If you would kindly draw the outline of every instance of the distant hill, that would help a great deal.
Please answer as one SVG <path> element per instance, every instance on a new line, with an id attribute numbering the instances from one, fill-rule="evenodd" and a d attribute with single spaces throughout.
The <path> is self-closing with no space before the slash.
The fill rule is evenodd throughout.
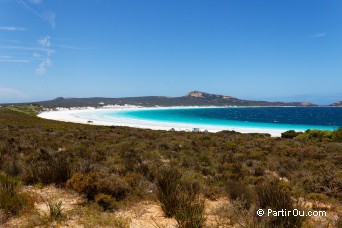
<path id="1" fill-rule="evenodd" d="M 306 106 L 318 106 L 308 102 L 278 102 L 256 101 L 239 99 L 231 96 L 218 95 L 197 91 L 191 91 L 187 95 L 179 97 L 152 96 L 136 97 L 112 98 L 97 97 L 87 98 L 67 98 L 59 97 L 53 100 L 47 101 L 36 102 L 26 103 L 21 104 L 32 104 L 41 105 L 45 107 L 72 107 L 79 106 L 83 107 L 87 106 L 98 107 L 106 105 L 122 105 L 129 104 L 127 105 L 150 106 L 165 106 L 163 107 L 172 106 Z"/>
<path id="2" fill-rule="evenodd" d="M 329 106 L 338 107 L 342 107 L 342 101 L 340 101 L 335 103 L 334 103 Z"/>

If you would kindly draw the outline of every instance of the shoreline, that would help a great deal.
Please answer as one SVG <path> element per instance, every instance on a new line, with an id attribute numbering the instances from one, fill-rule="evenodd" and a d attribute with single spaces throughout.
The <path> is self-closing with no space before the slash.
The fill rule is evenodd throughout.
<path id="1" fill-rule="evenodd" d="M 151 110 L 170 109 L 181 109 L 204 108 L 223 108 L 225 107 L 211 106 L 196 106 L 154 107 L 126 106 L 106 106 L 108 107 L 100 108 L 88 107 L 80 109 L 81 108 L 57 108 L 57 111 L 45 111 L 37 115 L 37 116 L 41 118 L 60 121 L 94 125 L 113 126 L 124 126 L 138 128 L 157 130 L 169 130 L 173 129 L 176 131 L 185 131 L 189 132 L 199 128 L 200 131 L 217 132 L 225 130 L 230 130 L 242 133 L 267 133 L 274 137 L 280 137 L 281 135 L 287 129 L 275 129 L 251 127 L 222 126 L 219 126 L 200 124 L 176 123 L 168 122 L 155 121 L 121 117 L 114 117 L 109 120 L 101 120 L 89 117 L 80 117 L 76 114 L 92 112 L 104 112 L 109 111 L 113 112 L 118 111 Z"/>

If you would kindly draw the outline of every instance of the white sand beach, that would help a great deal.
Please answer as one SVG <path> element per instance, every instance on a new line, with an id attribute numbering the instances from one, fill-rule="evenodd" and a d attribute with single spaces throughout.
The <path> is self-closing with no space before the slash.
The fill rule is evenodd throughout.
<path id="1" fill-rule="evenodd" d="M 274 137 L 278 137 L 282 135 L 280 134 L 286 130 L 283 129 L 277 129 L 255 128 L 240 127 L 226 126 L 215 126 L 211 125 L 199 124 L 176 123 L 156 121 L 136 119 L 124 117 L 115 117 L 108 119 L 93 118 L 91 117 L 87 118 L 78 116 L 78 114 L 83 113 L 88 113 L 108 111 L 112 112 L 121 111 L 131 110 L 158 109 L 181 108 L 195 108 L 193 107 L 166 107 L 151 108 L 132 106 L 112 106 L 104 108 L 96 109 L 91 107 L 85 108 L 75 108 L 67 109 L 61 108 L 56 111 L 46 111 L 39 114 L 38 116 L 42 118 L 61 121 L 95 125 L 114 126 L 126 126 L 130 127 L 150 129 L 155 130 L 169 130 L 173 128 L 176 131 L 193 131 L 194 128 L 198 128 L 200 131 L 217 132 L 224 130 L 232 130 L 243 133 L 268 133 Z M 209 108 L 214 108 L 212 107 L 206 107 Z"/>

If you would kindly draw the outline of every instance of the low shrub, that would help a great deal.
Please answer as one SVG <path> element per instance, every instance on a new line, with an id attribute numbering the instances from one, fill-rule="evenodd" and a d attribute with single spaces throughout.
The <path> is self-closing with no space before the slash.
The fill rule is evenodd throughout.
<path id="1" fill-rule="evenodd" d="M 293 130 L 291 130 L 281 133 L 281 137 L 283 138 L 287 138 L 292 139 L 296 137 L 301 134 L 303 133 L 301 132 L 297 132 Z"/>
<path id="2" fill-rule="evenodd" d="M 278 173 L 280 177 L 288 177 L 289 176 L 289 172 L 286 168 L 282 167 L 279 167 L 278 169 Z"/>
<path id="3" fill-rule="evenodd" d="M 297 136 L 295 138 L 302 141 L 306 141 L 311 140 L 321 142 L 329 142 L 333 141 L 334 135 L 335 134 L 331 131 L 321 130 L 307 130 L 302 134 L 300 134 Z"/>
<path id="4" fill-rule="evenodd" d="M 180 228 L 195 228 L 204 227 L 206 219 L 204 215 L 204 198 L 203 198 L 199 196 L 194 196 L 191 194 L 186 193 L 188 192 L 182 192 L 178 199 L 178 209 L 177 209 L 175 214 L 175 218 Z"/>
<path id="5" fill-rule="evenodd" d="M 157 179 L 156 183 L 158 190 L 158 198 L 162 205 L 162 209 L 167 217 L 171 217 L 175 215 L 179 205 L 178 206 L 179 183 L 182 176 L 182 175 L 178 170 L 174 169 L 162 169 L 157 176 L 156 181 Z"/>
<path id="6" fill-rule="evenodd" d="M 313 176 L 309 176 L 305 178 L 304 179 L 302 183 L 304 190 L 308 193 L 321 193 L 331 197 L 334 197 L 340 200 L 342 199 L 342 182 L 334 172 L 334 170 L 336 170 L 335 166 L 330 165 L 326 165 L 326 166 L 320 169 L 320 172 Z"/>
<path id="7" fill-rule="evenodd" d="M 23 193 L 19 193 L 20 187 L 20 181 L 16 178 L 4 174 L 0 174 L 0 208 L 4 210 L 5 212 L 13 214 L 17 214 L 25 207 L 29 205 L 29 199 L 27 195 Z"/>
<path id="8" fill-rule="evenodd" d="M 235 200 L 228 203 L 225 203 L 220 206 L 214 210 L 214 214 L 216 215 L 216 220 L 217 226 L 214 227 L 233 227 L 254 228 L 263 228 L 267 227 L 264 221 L 259 221 L 255 216 L 255 211 L 253 210 L 246 210 L 244 204 L 243 206 L 244 203 L 239 200 Z"/>
<path id="9" fill-rule="evenodd" d="M 113 197 L 117 200 L 121 200 L 125 198 L 130 191 L 130 187 L 125 180 L 120 177 L 121 176 L 106 174 L 108 173 L 95 172 L 84 174 L 78 173 L 74 174 L 72 178 L 67 182 L 67 187 L 72 189 L 77 192 L 85 195 L 88 200 L 94 200 L 95 196 L 100 193 L 104 193 Z"/>
<path id="10" fill-rule="evenodd" d="M 265 169 L 263 167 L 259 166 L 258 166 L 254 168 L 254 176 L 259 177 L 259 176 L 263 176 L 265 173 Z"/>
<path id="11" fill-rule="evenodd" d="M 17 178 L 9 176 L 5 174 L 0 173 L 0 194 L 5 194 L 11 196 L 13 196 L 17 194 L 19 190 L 20 186 L 20 182 Z"/>
<path id="12" fill-rule="evenodd" d="M 242 163 L 241 162 L 237 162 L 232 164 L 232 167 L 230 171 L 233 173 L 230 175 L 232 179 L 236 180 L 240 180 L 246 175 L 246 171 Z"/>
<path id="13" fill-rule="evenodd" d="M 237 200 L 241 201 L 243 207 L 248 210 L 251 206 L 254 201 L 255 198 L 253 192 L 247 185 L 242 182 L 238 181 L 228 180 L 226 189 L 231 200 Z"/>
<path id="14" fill-rule="evenodd" d="M 70 177 L 72 172 L 71 166 L 68 161 L 66 152 L 49 152 L 44 150 L 40 150 L 30 155 L 24 163 L 22 169 L 23 169 L 22 174 L 22 179 L 25 183 L 30 184 L 34 184 L 38 183 L 47 184 L 56 183 L 54 184 L 64 186 L 66 182 Z"/>
<path id="15" fill-rule="evenodd" d="M 95 202 L 105 211 L 111 211 L 117 209 L 117 201 L 111 197 L 112 196 L 105 194 L 101 193 L 95 196 Z"/>
<path id="16" fill-rule="evenodd" d="M 338 130 L 334 131 L 333 136 L 334 141 L 338 142 L 342 142 L 342 128 L 341 126 Z"/>
<path id="17" fill-rule="evenodd" d="M 203 227 L 205 222 L 204 211 L 204 199 L 200 195 L 201 186 L 196 178 L 191 178 L 191 176 L 196 177 L 196 175 L 192 174 L 188 174 L 182 175 L 178 170 L 173 168 L 161 170 L 157 176 L 158 197 L 162 205 L 162 209 L 167 217 L 172 217 L 174 216 L 179 226 L 184 228 L 199 227 Z"/>
<path id="18" fill-rule="evenodd" d="M 257 208 L 264 209 L 271 209 L 274 211 L 279 211 L 284 210 L 289 211 L 293 211 L 295 208 L 288 190 L 283 187 L 279 181 L 273 181 L 275 182 L 270 182 L 260 185 L 256 188 L 257 198 Z M 297 216 L 293 216 L 292 214 L 289 216 L 279 216 L 267 217 L 267 222 L 269 227 L 301 227 L 305 217 Z"/>
<path id="19" fill-rule="evenodd" d="M 205 180 L 201 174 L 194 172 L 184 172 L 179 182 L 179 183 L 181 190 L 189 194 L 190 195 L 194 196 L 198 195 L 201 191 L 203 187 Z"/>
<path id="20" fill-rule="evenodd" d="M 47 203 L 47 205 L 49 209 L 49 214 L 51 219 L 55 220 L 59 220 L 62 216 L 62 210 L 63 212 L 62 205 L 62 201 L 53 202 L 51 201 Z"/>
<path id="21" fill-rule="evenodd" d="M 96 183 L 98 192 L 107 194 L 113 197 L 117 200 L 122 200 L 131 192 L 131 188 L 125 179 L 117 175 L 113 175 L 107 174 L 102 178 L 99 178 Z"/>
<path id="22" fill-rule="evenodd" d="M 15 215 L 19 213 L 22 209 L 29 205 L 29 199 L 27 194 L 19 193 L 12 196 L 5 194 L 1 194 L 0 197 L 0 208 L 7 212 Z"/>
<path id="23" fill-rule="evenodd" d="M 103 178 L 105 174 L 99 173 L 94 173 L 83 174 L 79 173 L 74 174 L 71 179 L 67 181 L 67 187 L 72 189 L 77 192 L 81 194 L 84 194 L 88 200 L 93 200 L 95 195 L 98 193 L 97 185 L 96 183 L 99 178 Z"/>
<path id="24" fill-rule="evenodd" d="M 311 193 L 307 195 L 308 196 L 306 197 L 312 201 L 312 209 L 317 210 L 327 210 L 326 204 L 325 204 L 322 202 L 327 202 L 329 198 L 325 195 L 320 193 Z"/>

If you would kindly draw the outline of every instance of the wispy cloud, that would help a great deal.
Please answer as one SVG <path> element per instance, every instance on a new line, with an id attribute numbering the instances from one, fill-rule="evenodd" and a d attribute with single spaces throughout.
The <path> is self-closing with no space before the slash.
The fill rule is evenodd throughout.
<path id="1" fill-rule="evenodd" d="M 29 63 L 30 61 L 31 60 L 19 58 L 7 55 L 0 55 L 0 62 L 6 62 L 21 63 Z"/>
<path id="2" fill-rule="evenodd" d="M 0 49 L 4 49 L 21 50 L 37 51 L 48 52 L 52 52 L 54 51 L 48 48 L 42 47 L 41 48 L 39 47 L 33 47 L 19 46 L 7 45 L 3 45 L 5 46 L 0 46 Z"/>
<path id="3" fill-rule="evenodd" d="M 52 11 L 45 11 L 41 16 L 41 18 L 48 22 L 50 24 L 52 28 L 55 28 L 56 25 L 55 20 L 56 18 L 56 14 Z"/>
<path id="4" fill-rule="evenodd" d="M 325 33 L 318 33 L 314 35 L 315 38 L 319 38 L 327 36 L 327 34 Z"/>
<path id="5" fill-rule="evenodd" d="M 0 62 L 6 62 L 21 63 L 29 63 L 30 61 L 31 60 L 23 59 L 0 59 Z"/>
<path id="6" fill-rule="evenodd" d="M 0 62 L 24 63 L 28 63 L 32 61 L 35 61 L 40 60 L 40 62 L 36 68 L 35 69 L 35 73 L 39 75 L 43 75 L 47 72 L 47 68 L 52 65 L 51 57 L 54 53 L 54 50 L 51 49 L 52 44 L 50 36 L 46 36 L 37 40 L 37 45 L 35 46 L 24 46 L 6 45 L 0 46 L 0 51 L 3 50 L 11 50 L 16 51 L 15 53 L 20 55 L 20 53 L 26 55 L 28 53 L 23 51 L 32 51 L 32 55 L 30 56 L 22 57 L 24 56 L 18 57 L 13 57 L 9 54 L 4 54 L 5 52 L 1 55 L 0 56 Z"/>
<path id="7" fill-rule="evenodd" d="M 35 71 L 37 75 L 42 75 L 46 73 L 46 68 L 52 65 L 52 63 L 50 59 L 50 57 L 53 53 L 52 49 L 51 51 L 46 51 L 46 55 L 44 59 L 38 66 Z M 39 46 L 42 48 L 49 48 L 51 45 L 51 41 L 50 36 L 45 36 L 37 41 Z"/>
<path id="8" fill-rule="evenodd" d="M 49 58 L 47 58 L 43 61 L 42 61 L 36 69 L 35 71 L 37 73 L 35 74 L 42 75 L 46 73 L 46 68 L 52 64 Z"/>
<path id="9" fill-rule="evenodd" d="M 56 16 L 55 12 L 49 10 L 39 11 L 34 8 L 37 8 L 32 6 L 40 4 L 44 1 L 34 0 L 17 0 L 18 4 L 19 4 L 34 14 L 41 19 L 49 23 L 52 28 L 55 28 L 56 24 L 55 22 Z"/>
<path id="10" fill-rule="evenodd" d="M 22 92 L 18 90 L 12 89 L 13 88 L 0 87 L 0 98 L 4 99 L 5 98 L 25 98 L 28 96 Z"/>
<path id="11" fill-rule="evenodd" d="M 51 45 L 50 36 L 45 36 L 47 37 L 44 37 L 38 40 L 38 43 L 41 47 L 46 48 L 50 47 Z"/>
<path id="12" fill-rule="evenodd" d="M 10 56 L 0 55 L 0 59 L 9 59 L 13 57 Z"/>
<path id="13" fill-rule="evenodd" d="M 26 31 L 26 28 L 19 27 L 9 26 L 0 26 L 0 30 L 11 31 Z"/>

